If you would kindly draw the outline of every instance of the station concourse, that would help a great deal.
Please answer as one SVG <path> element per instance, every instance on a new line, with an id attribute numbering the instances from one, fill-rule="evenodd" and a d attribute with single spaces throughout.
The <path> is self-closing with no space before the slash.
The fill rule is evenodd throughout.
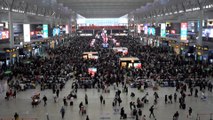
<path id="1" fill-rule="evenodd" d="M 213 0 L 109 0 L 107 1 L 99 0 L 0 0 L 0 120 L 213 120 L 213 47 Z"/>

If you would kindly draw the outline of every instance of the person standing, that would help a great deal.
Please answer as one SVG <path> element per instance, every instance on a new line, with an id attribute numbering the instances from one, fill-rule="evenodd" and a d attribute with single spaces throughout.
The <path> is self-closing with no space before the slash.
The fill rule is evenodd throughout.
<path id="1" fill-rule="evenodd" d="M 169 95 L 169 99 L 171 104 L 172 104 L 172 95 L 173 94 Z"/>
<path id="2" fill-rule="evenodd" d="M 103 96 L 101 94 L 100 97 L 100 101 L 102 105 L 103 100 Z"/>
<path id="3" fill-rule="evenodd" d="M 192 108 L 190 107 L 189 106 L 189 110 L 188 113 L 189 111 L 189 116 L 191 116 L 192 112 Z"/>
<path id="4" fill-rule="evenodd" d="M 88 105 L 88 97 L 86 93 L 85 96 L 85 105 Z"/>
<path id="5" fill-rule="evenodd" d="M 87 114 L 86 120 L 89 120 L 89 116 Z"/>
<path id="6" fill-rule="evenodd" d="M 196 87 L 195 92 L 195 97 L 198 97 L 198 89 Z"/>
<path id="7" fill-rule="evenodd" d="M 166 94 L 165 97 L 165 104 L 167 104 L 168 98 Z"/>
<path id="8" fill-rule="evenodd" d="M 177 95 L 178 94 L 174 93 L 174 102 L 178 101 L 177 100 Z"/>
<path id="9" fill-rule="evenodd" d="M 14 119 L 17 120 L 19 119 L 19 116 L 17 112 L 14 114 Z"/>
<path id="10" fill-rule="evenodd" d="M 151 119 L 151 114 L 155 119 L 154 110 L 154 105 L 152 105 L 149 110 L 150 112 L 149 118 L 150 117 Z"/>
<path id="11" fill-rule="evenodd" d="M 60 92 L 58 88 L 56 91 L 57 98 L 58 96 L 59 98 L 59 92 Z"/>
<path id="12" fill-rule="evenodd" d="M 47 98 L 44 94 L 43 100 L 44 102 L 44 106 L 46 106 L 47 102 L 46 104 L 47 100 Z"/>
<path id="13" fill-rule="evenodd" d="M 62 106 L 61 110 L 60 111 L 62 118 L 63 119 L 64 119 L 65 111 L 64 107 Z"/>
<path id="14" fill-rule="evenodd" d="M 193 87 L 191 87 L 190 90 L 190 94 L 192 97 L 193 93 Z"/>
<path id="15" fill-rule="evenodd" d="M 146 116 L 145 114 L 142 118 L 142 120 L 146 120 Z"/>

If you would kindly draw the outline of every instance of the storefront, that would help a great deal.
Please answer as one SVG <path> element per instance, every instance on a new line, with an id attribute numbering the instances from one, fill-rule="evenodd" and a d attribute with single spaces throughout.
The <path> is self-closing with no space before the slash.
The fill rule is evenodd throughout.
<path id="1" fill-rule="evenodd" d="M 124 47 L 114 47 L 113 50 L 115 53 L 122 53 L 122 55 L 127 55 L 128 53 L 128 48 Z"/>
<path id="2" fill-rule="evenodd" d="M 93 59 L 97 60 L 98 58 L 98 52 L 84 52 L 83 55 L 83 59 Z"/>
<path id="3" fill-rule="evenodd" d="M 120 67 L 123 68 L 136 68 L 140 69 L 142 67 L 141 63 L 139 59 L 135 57 L 122 57 L 124 58 L 120 58 Z"/>
<path id="4" fill-rule="evenodd" d="M 19 61 L 18 56 L 18 52 L 16 48 L 4 48 L 4 49 L 6 56 L 6 65 L 8 66 L 12 64 L 14 64 Z"/>

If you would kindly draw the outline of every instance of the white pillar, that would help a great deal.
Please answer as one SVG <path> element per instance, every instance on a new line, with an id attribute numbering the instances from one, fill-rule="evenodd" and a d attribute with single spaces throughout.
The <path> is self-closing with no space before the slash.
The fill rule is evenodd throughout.
<path id="1" fill-rule="evenodd" d="M 13 24 L 12 12 L 10 10 L 8 13 L 8 18 L 9 30 L 9 34 L 10 40 L 9 39 L 10 42 L 10 46 L 9 44 L 10 48 L 13 48 L 14 46 L 14 37 Z"/>
<path id="2" fill-rule="evenodd" d="M 203 43 L 202 38 L 202 34 L 203 28 L 202 23 L 204 18 L 203 17 L 203 9 L 201 12 L 200 18 L 198 22 L 199 26 L 199 31 L 198 38 L 196 42 L 197 44 L 202 46 Z"/>

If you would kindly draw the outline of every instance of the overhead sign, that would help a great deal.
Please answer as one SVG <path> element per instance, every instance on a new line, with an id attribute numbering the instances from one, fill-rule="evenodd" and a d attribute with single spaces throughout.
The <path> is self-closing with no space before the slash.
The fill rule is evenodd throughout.
<path id="1" fill-rule="evenodd" d="M 166 37 L 166 25 L 167 24 L 163 23 L 161 25 L 161 37 Z"/>
<path id="2" fill-rule="evenodd" d="M 25 24 L 23 25 L 24 29 L 24 42 L 30 42 L 30 24 Z"/>
<path id="3" fill-rule="evenodd" d="M 43 26 L 43 38 L 48 38 L 48 26 L 49 25 L 45 24 Z"/>
<path id="4" fill-rule="evenodd" d="M 186 41 L 187 39 L 187 23 L 185 22 L 183 23 L 181 23 L 181 39 L 182 41 Z"/>

